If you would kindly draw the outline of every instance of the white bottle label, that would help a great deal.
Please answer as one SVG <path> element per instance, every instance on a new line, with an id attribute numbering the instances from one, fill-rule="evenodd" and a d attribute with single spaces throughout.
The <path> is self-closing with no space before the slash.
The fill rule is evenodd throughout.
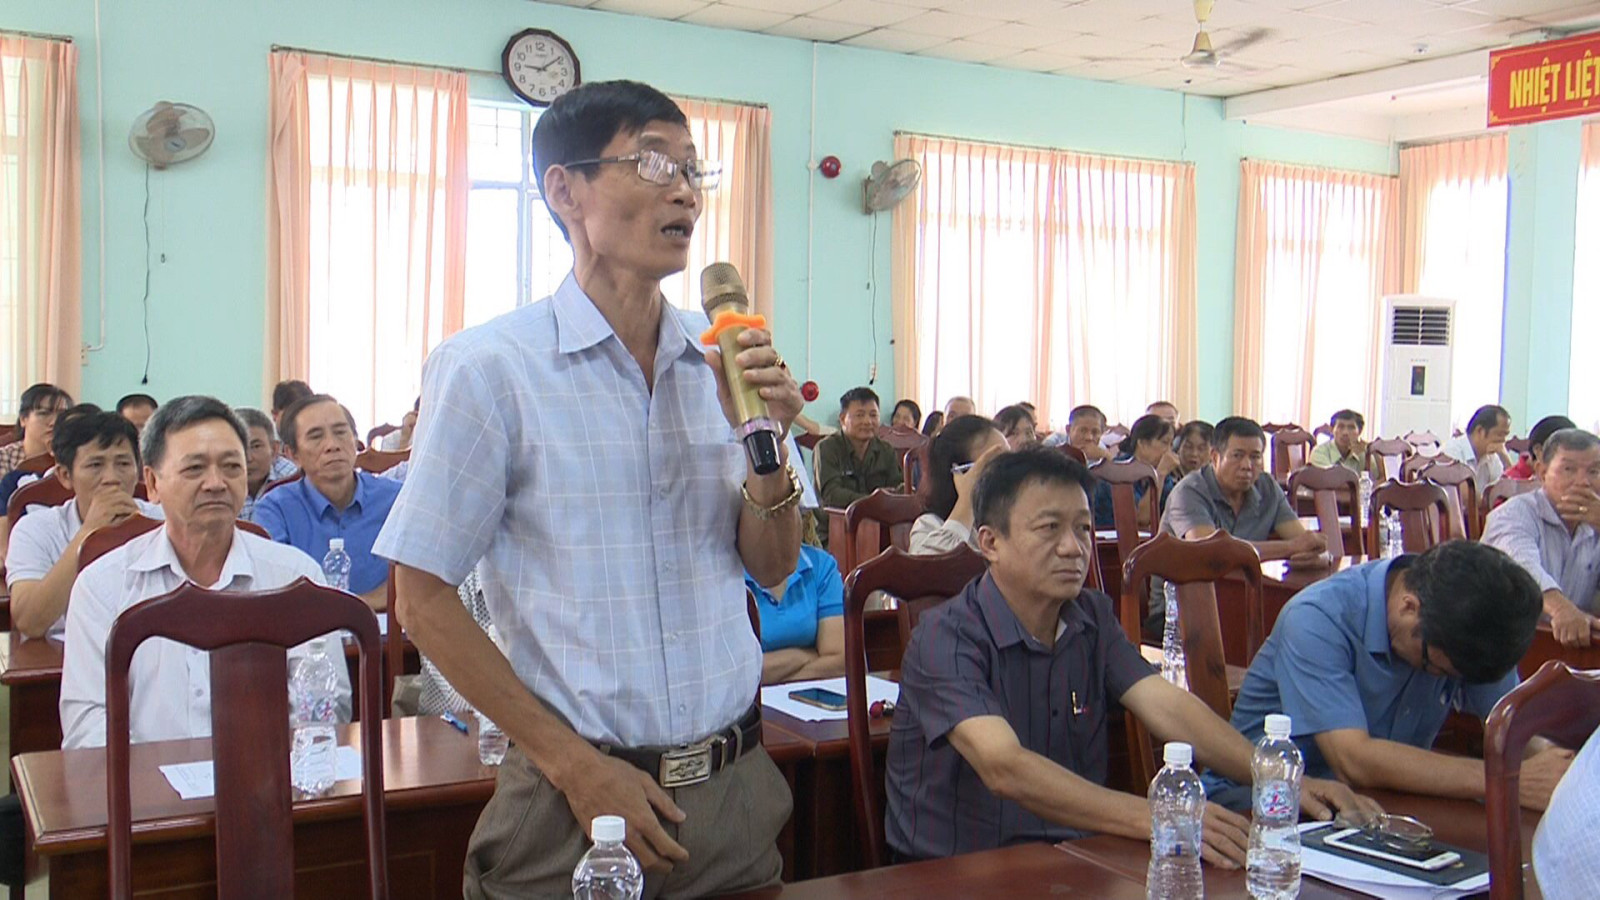
<path id="1" fill-rule="evenodd" d="M 1293 790 L 1288 782 L 1279 780 L 1260 783 L 1256 790 L 1256 804 L 1258 813 L 1264 818 L 1280 818 L 1296 812 Z"/>

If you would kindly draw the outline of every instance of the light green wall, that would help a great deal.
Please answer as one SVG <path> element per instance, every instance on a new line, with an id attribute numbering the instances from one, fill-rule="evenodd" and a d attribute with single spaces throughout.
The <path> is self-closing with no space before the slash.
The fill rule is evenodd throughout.
<path id="1" fill-rule="evenodd" d="M 219 137 L 206 157 L 151 178 L 152 299 L 150 321 L 155 350 L 149 391 L 159 396 L 203 390 L 237 402 L 261 402 L 261 335 L 265 262 L 264 194 L 267 111 L 266 57 L 272 44 L 467 68 L 494 68 L 506 37 L 525 26 L 550 27 L 575 44 L 586 79 L 637 78 L 679 94 L 767 103 L 773 110 L 776 325 L 779 346 L 791 361 L 807 359 L 806 241 L 814 241 L 810 374 L 823 389 L 812 415 L 828 417 L 832 398 L 866 379 L 870 361 L 869 219 L 859 212 L 859 181 L 872 161 L 890 156 L 894 131 L 904 130 L 1196 163 L 1199 221 L 1200 415 L 1226 414 L 1231 401 L 1233 264 L 1239 160 L 1249 157 L 1386 172 L 1394 171 L 1393 152 L 1385 145 L 1226 122 L 1219 101 L 1174 93 L 825 45 L 728 31 L 510 0 L 272 0 L 143 0 L 137 4 L 102 0 L 105 94 L 108 344 L 88 359 L 84 394 L 103 403 L 137 386 L 144 359 L 139 303 L 143 276 L 143 170 L 125 147 L 132 118 L 159 98 L 195 103 L 213 114 Z M 96 174 L 93 0 L 15 0 L 0 7 L 0 27 L 69 34 L 78 42 L 85 146 L 85 322 L 90 341 L 97 332 L 98 179 Z M 887 216 L 880 222 L 876 272 L 880 394 L 894 397 Z M 817 182 L 814 224 L 807 230 L 807 188 L 814 55 L 817 154 L 836 154 L 846 163 L 843 178 Z"/>

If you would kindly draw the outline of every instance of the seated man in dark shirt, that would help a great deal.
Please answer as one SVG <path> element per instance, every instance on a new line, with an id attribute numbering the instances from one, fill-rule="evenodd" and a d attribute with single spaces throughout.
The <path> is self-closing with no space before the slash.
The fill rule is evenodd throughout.
<path id="1" fill-rule="evenodd" d="M 901 700 L 893 721 L 887 764 L 887 841 L 900 860 L 942 857 L 1029 841 L 1058 841 L 1100 832 L 1144 840 L 1150 838 L 1151 816 L 1146 798 L 1107 788 L 1107 711 L 1118 703 L 1160 740 L 1191 742 L 1198 760 L 1226 777 L 1249 782 L 1253 746 L 1195 696 L 1159 678 L 1123 633 L 1107 594 L 1081 589 L 1093 549 L 1092 478 L 1082 465 L 1053 450 L 1034 450 L 1000 455 L 990 462 L 976 489 L 975 512 L 978 546 L 991 567 L 960 594 L 921 618 L 902 660 Z M 1203 858 L 1230 868 L 1245 862 L 1249 822 L 1212 805 L 1204 815 Z M 1339 783 L 1307 778 L 1302 786 L 1302 809 L 1324 819 L 1343 807 L 1376 808 Z"/>

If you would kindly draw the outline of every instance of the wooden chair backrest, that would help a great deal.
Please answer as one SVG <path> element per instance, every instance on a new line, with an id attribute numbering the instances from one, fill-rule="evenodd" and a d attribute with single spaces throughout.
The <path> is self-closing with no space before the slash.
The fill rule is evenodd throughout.
<path id="1" fill-rule="evenodd" d="M 23 439 L 24 435 L 21 429 L 17 427 L 17 423 L 13 422 L 9 423 L 0 423 L 0 448 L 17 442 Z"/>
<path id="2" fill-rule="evenodd" d="M 1375 459 L 1380 462 L 1380 468 L 1386 480 L 1402 480 L 1401 468 L 1405 460 L 1415 455 L 1416 451 L 1411 445 L 1397 439 L 1375 439 L 1367 445 L 1365 466 L 1369 471 L 1374 469 L 1373 463 Z"/>
<path id="3" fill-rule="evenodd" d="M 16 489 L 8 500 L 5 513 L 13 530 L 19 520 L 27 514 L 30 506 L 59 506 L 75 498 L 75 492 L 66 486 L 54 475 L 53 471 L 47 471 L 37 480 L 24 485 Z"/>
<path id="4" fill-rule="evenodd" d="M 1448 498 L 1444 489 L 1432 483 L 1403 483 L 1387 481 L 1375 488 L 1372 498 L 1372 507 L 1367 526 L 1367 555 L 1369 559 L 1381 558 L 1383 548 L 1379 545 L 1378 526 L 1386 509 L 1394 509 L 1400 513 L 1404 550 L 1409 553 L 1419 553 L 1447 540 L 1447 523 L 1449 515 Z"/>
<path id="5" fill-rule="evenodd" d="M 1532 443 L 1531 439 L 1525 438 L 1514 437 L 1507 440 L 1505 446 L 1508 451 L 1520 455 L 1527 454 L 1530 450 Z"/>
<path id="6" fill-rule="evenodd" d="M 1491 900 L 1520 900 L 1523 896 L 1523 869 L 1520 804 L 1519 799 L 1520 766 L 1528 741 L 1536 735 L 1579 749 L 1600 726 L 1600 670 L 1574 671 L 1561 661 L 1549 660 L 1530 678 L 1501 698 L 1485 721 L 1484 754 L 1486 773 L 1485 807 L 1487 828 Z"/>
<path id="7" fill-rule="evenodd" d="M 1236 574 L 1244 580 L 1248 653 L 1252 657 L 1262 643 L 1263 615 L 1261 560 L 1254 546 L 1220 531 L 1200 541 L 1187 541 L 1163 532 L 1137 548 L 1124 562 L 1123 589 L 1119 612 L 1125 633 L 1136 646 L 1140 643 L 1141 621 L 1138 612 L 1146 604 L 1152 575 L 1178 586 L 1179 623 L 1184 649 L 1189 689 L 1225 721 L 1232 716 L 1215 582 Z M 1157 770 L 1148 734 L 1135 715 L 1126 716 L 1129 733 L 1130 761 L 1137 784 L 1147 784 Z"/>
<path id="8" fill-rule="evenodd" d="M 798 446 L 809 451 L 814 451 L 815 447 L 824 437 L 824 435 L 805 432 L 795 436 L 795 441 Z"/>
<path id="9" fill-rule="evenodd" d="M 359 598 L 300 578 L 284 588 L 262 592 L 212 592 L 189 583 L 167 594 L 138 603 L 121 614 L 111 627 L 106 650 L 106 711 L 109 879 L 112 898 L 131 898 L 133 889 L 131 866 L 132 822 L 129 761 L 129 669 L 135 650 L 148 638 L 167 638 L 210 653 L 218 898 L 288 897 L 294 894 L 294 837 L 291 809 L 286 649 L 343 628 L 353 634 L 358 651 L 363 804 L 371 898 L 388 897 L 377 622 L 371 611 Z M 344 656 L 335 636 L 332 652 Z"/>
<path id="10" fill-rule="evenodd" d="M 908 452 L 902 461 L 904 479 L 903 488 L 905 493 L 914 494 L 922 498 L 925 507 L 932 490 L 932 479 L 926 476 L 931 466 L 931 440 Z"/>
<path id="11" fill-rule="evenodd" d="M 1271 434 L 1272 452 L 1272 471 L 1275 478 L 1281 483 L 1285 482 L 1292 472 L 1307 465 L 1310 451 L 1315 442 L 1314 436 L 1296 426 L 1279 430 Z"/>
<path id="12" fill-rule="evenodd" d="M 910 527 L 925 510 L 924 498 L 916 495 L 893 492 L 881 488 L 864 497 L 851 503 L 845 512 L 846 545 L 843 574 L 847 574 L 867 560 L 892 547 L 908 550 Z"/>
<path id="13" fill-rule="evenodd" d="M 24 472 L 40 474 L 46 473 L 55 466 L 56 461 L 51 453 L 48 452 L 26 458 L 16 466 L 16 470 Z"/>
<path id="14" fill-rule="evenodd" d="M 1105 431 L 1102 438 L 1103 441 L 1114 438 L 1119 442 L 1124 439 L 1129 435 L 1129 429 L 1120 423 L 1109 427 Z"/>
<path id="15" fill-rule="evenodd" d="M 929 442 L 929 438 L 917 430 L 897 427 L 879 428 L 879 437 L 888 443 L 899 452 L 913 449 Z"/>
<path id="16" fill-rule="evenodd" d="M 1137 460 L 1119 461 L 1107 460 L 1094 468 L 1095 477 L 1110 487 L 1119 560 L 1127 560 L 1142 540 L 1138 517 L 1138 507 L 1141 502 L 1146 504 L 1150 531 L 1155 531 L 1159 525 L 1160 484 L 1154 468 Z M 1144 484 L 1144 496 L 1142 501 L 1135 498 L 1139 484 Z"/>
<path id="17" fill-rule="evenodd" d="M 1069 457 L 1086 466 L 1088 465 L 1087 458 L 1083 452 L 1071 444 L 1064 443 L 1057 445 L 1057 449 Z"/>
<path id="18" fill-rule="evenodd" d="M 1340 501 L 1344 500 L 1351 511 L 1350 531 L 1357 535 L 1361 534 L 1363 512 L 1360 508 L 1360 480 L 1356 473 L 1341 464 L 1332 467 L 1306 466 L 1294 472 L 1289 479 L 1288 494 L 1293 504 L 1301 489 L 1310 490 L 1319 524 L 1319 532 L 1324 536 L 1333 565 L 1337 566 L 1345 551 L 1345 529 L 1340 523 L 1339 509 Z"/>
<path id="19" fill-rule="evenodd" d="M 1293 429 L 1304 430 L 1300 425 L 1289 423 L 1267 423 L 1262 426 L 1262 430 L 1269 435 L 1274 434 L 1280 431 Z"/>
<path id="20" fill-rule="evenodd" d="M 263 489 L 261 496 L 265 496 L 268 493 L 279 488 L 302 480 L 306 476 L 303 469 L 295 472 L 294 474 L 278 480 L 269 482 Z"/>
<path id="21" fill-rule="evenodd" d="M 385 451 L 370 448 L 357 454 L 354 464 L 357 469 L 374 474 L 382 473 L 409 459 L 410 450 Z"/>
<path id="22" fill-rule="evenodd" d="M 1437 454 L 1442 446 L 1442 442 L 1439 437 L 1428 431 L 1413 431 L 1402 435 L 1401 439 L 1412 446 L 1419 454 L 1428 455 Z"/>
<path id="23" fill-rule="evenodd" d="M 1439 455 L 1432 464 L 1418 471 L 1418 480 L 1436 484 L 1445 489 L 1449 510 L 1449 534 L 1452 539 L 1477 540 L 1481 535 L 1481 522 L 1475 471 L 1472 466 Z"/>
<path id="24" fill-rule="evenodd" d="M 1404 482 L 1415 482 L 1419 480 L 1421 471 L 1426 468 L 1441 460 L 1449 461 L 1451 458 L 1438 455 L 1429 456 L 1419 453 L 1406 459 L 1402 462 L 1400 480 Z"/>
<path id="25" fill-rule="evenodd" d="M 96 560 L 134 538 L 159 528 L 164 522 L 139 515 L 134 515 L 116 524 L 95 530 L 85 538 L 78 556 L 78 569 L 80 573 Z M 237 519 L 234 526 L 238 529 L 269 540 L 271 535 L 261 526 L 253 522 Z"/>
<path id="26" fill-rule="evenodd" d="M 379 425 L 375 426 L 366 433 L 366 444 L 370 447 L 378 447 L 380 439 L 388 435 L 401 430 L 401 426 L 389 423 Z"/>
<path id="27" fill-rule="evenodd" d="M 1314 438 L 1319 440 L 1325 437 L 1330 439 L 1333 434 L 1333 427 L 1329 424 L 1321 424 L 1311 431 Z"/>
<path id="28" fill-rule="evenodd" d="M 865 836 L 867 867 L 875 868 L 888 863 L 884 834 L 885 785 L 877 775 L 871 744 L 871 725 L 866 698 L 866 677 L 869 670 L 898 669 L 910 633 L 903 630 L 898 655 L 868 660 L 865 611 L 867 599 L 878 590 L 898 597 L 905 615 L 917 616 L 961 592 L 974 579 L 982 575 L 987 567 L 983 558 L 964 545 L 944 554 L 933 556 L 911 556 L 894 547 L 863 564 L 848 574 L 845 584 L 846 685 L 849 745 L 859 832 Z"/>
<path id="29" fill-rule="evenodd" d="M 1497 507 L 1513 497 L 1542 489 L 1542 481 L 1536 478 L 1530 479 L 1521 479 L 1503 478 L 1488 487 L 1484 493 L 1481 507 L 1484 518 Z"/>

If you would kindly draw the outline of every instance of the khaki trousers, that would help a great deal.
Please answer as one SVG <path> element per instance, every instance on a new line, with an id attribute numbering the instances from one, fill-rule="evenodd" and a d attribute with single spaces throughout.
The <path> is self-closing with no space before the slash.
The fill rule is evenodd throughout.
<path id="1" fill-rule="evenodd" d="M 690 860 L 666 874 L 647 873 L 643 898 L 688 898 L 753 889 L 779 883 L 782 865 L 775 840 L 792 812 L 792 799 L 784 779 L 763 748 L 757 747 L 702 784 L 666 791 L 687 817 L 680 826 L 662 820 L 666 832 L 689 852 Z M 571 897 L 571 873 L 589 846 L 586 822 L 579 826 L 565 798 L 517 748 L 512 746 L 499 770 L 496 789 L 471 836 L 465 868 L 463 891 L 467 900 L 482 900 Z"/>

